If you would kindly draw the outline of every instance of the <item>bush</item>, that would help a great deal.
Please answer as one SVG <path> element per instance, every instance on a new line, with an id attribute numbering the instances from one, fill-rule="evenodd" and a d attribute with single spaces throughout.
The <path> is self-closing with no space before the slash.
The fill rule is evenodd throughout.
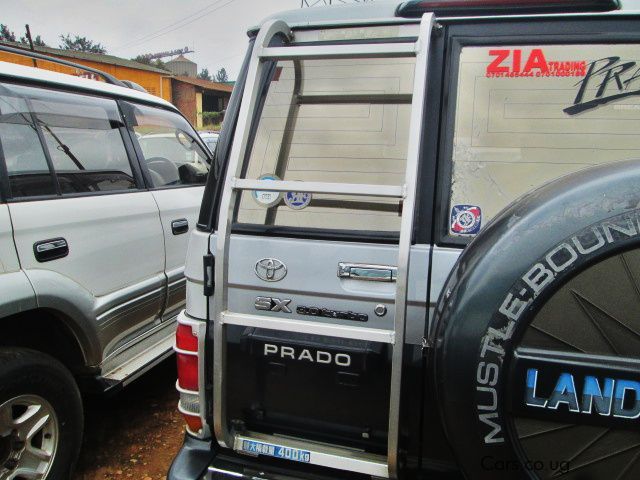
<path id="1" fill-rule="evenodd" d="M 202 117 L 203 125 L 215 125 L 221 123 L 223 119 L 223 112 L 202 112 Z"/>

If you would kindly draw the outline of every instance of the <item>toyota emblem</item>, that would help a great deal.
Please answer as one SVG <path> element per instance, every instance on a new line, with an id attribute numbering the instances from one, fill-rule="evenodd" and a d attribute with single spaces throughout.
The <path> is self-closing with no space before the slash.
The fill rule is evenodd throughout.
<path id="1" fill-rule="evenodd" d="M 281 280 L 287 275 L 287 269 L 285 264 L 279 260 L 274 258 L 264 258 L 257 261 L 255 267 L 255 274 L 262 280 L 270 282 L 276 282 Z"/>

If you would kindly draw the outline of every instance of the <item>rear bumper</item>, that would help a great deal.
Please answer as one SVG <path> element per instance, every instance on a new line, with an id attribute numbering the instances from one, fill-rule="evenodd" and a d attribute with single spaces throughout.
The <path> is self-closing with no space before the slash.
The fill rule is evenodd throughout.
<path id="1" fill-rule="evenodd" d="M 282 460 L 271 461 L 271 459 L 255 458 L 236 454 L 230 451 L 222 451 L 210 441 L 201 440 L 186 434 L 183 445 L 173 462 L 168 473 L 167 480 L 236 480 L 240 479 L 253 480 L 368 480 L 372 477 L 330 469 L 297 464 Z"/>
<path id="2" fill-rule="evenodd" d="M 211 441 L 207 441 L 195 438 L 185 433 L 184 443 L 177 455 L 173 461 L 166 480 L 198 480 L 204 478 L 209 466 L 214 460 L 216 452 L 213 447 Z"/>

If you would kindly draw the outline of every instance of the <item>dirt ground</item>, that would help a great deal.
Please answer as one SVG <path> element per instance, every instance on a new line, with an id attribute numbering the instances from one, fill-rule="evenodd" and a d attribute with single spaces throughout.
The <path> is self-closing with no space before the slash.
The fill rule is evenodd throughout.
<path id="1" fill-rule="evenodd" d="M 122 480 L 126 479 L 143 480 L 160 480 L 165 479 L 170 464 L 182 443 L 184 429 L 182 418 L 177 411 L 178 396 L 175 387 L 176 376 L 175 359 L 171 357 L 147 373 L 114 396 L 106 398 L 90 398 L 85 400 L 85 434 L 76 472 L 72 480 Z"/>

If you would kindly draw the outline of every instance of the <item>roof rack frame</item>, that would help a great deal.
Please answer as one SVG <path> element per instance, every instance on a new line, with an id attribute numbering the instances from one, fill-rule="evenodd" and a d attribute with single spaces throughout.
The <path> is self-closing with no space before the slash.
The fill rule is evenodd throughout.
<path id="1" fill-rule="evenodd" d="M 16 47 L 12 47 L 6 44 L 0 43 L 0 51 L 6 52 L 31 58 L 55 63 L 69 67 L 75 68 L 96 74 L 104 78 L 107 83 L 118 86 L 128 88 L 132 88 L 121 81 L 109 74 L 100 70 L 80 64 L 68 61 L 29 50 Z"/>

